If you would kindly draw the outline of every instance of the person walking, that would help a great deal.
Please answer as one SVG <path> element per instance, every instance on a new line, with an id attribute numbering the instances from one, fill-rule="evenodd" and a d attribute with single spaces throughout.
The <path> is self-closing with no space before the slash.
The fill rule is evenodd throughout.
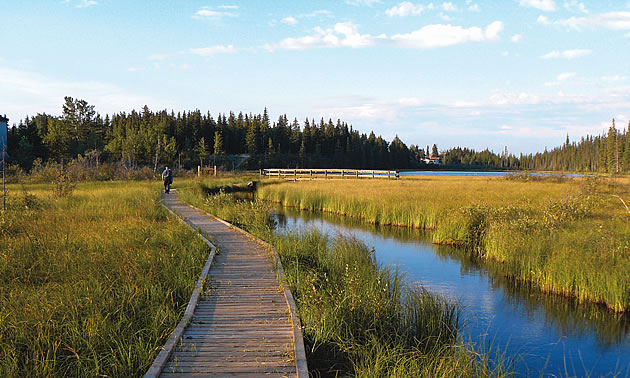
<path id="1" fill-rule="evenodd" d="M 172 172 L 167 165 L 162 173 L 162 179 L 164 183 L 164 189 L 167 194 L 170 192 L 170 185 L 171 185 L 173 181 Z"/>

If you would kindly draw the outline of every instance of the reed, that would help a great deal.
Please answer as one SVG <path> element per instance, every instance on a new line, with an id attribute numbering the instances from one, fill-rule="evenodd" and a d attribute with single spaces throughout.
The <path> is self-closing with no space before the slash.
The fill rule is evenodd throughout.
<path id="1" fill-rule="evenodd" d="M 278 250 L 289 285 L 294 297 L 302 324 L 310 373 L 315 376 L 449 376 L 507 376 L 513 367 L 508 363 L 491 364 L 487 354 L 476 353 L 471 346 L 464 345 L 458 333 L 459 307 L 443 297 L 428 292 L 422 288 L 408 286 L 402 274 L 376 263 L 373 251 L 358 240 L 339 237 L 332 239 L 315 231 L 285 235 L 274 234 L 269 210 L 262 202 L 235 200 L 233 196 L 223 193 L 207 196 L 203 186 L 212 186 L 211 180 L 184 184 L 179 193 L 184 200 L 243 228 L 272 244 Z"/>
<path id="2" fill-rule="evenodd" d="M 9 209 L 0 215 L 0 342 L 0 376 L 140 376 L 144 373 L 177 323 L 193 290 L 197 278 L 209 251 L 193 232 L 179 223 L 160 206 L 158 194 L 159 184 L 148 182 L 109 182 L 105 183 L 80 183 L 69 193 L 57 197 L 54 185 L 45 184 L 9 187 Z"/>
<path id="3" fill-rule="evenodd" d="M 515 279 L 529 282 L 544 292 L 573 297 L 580 301 L 601 303 L 618 312 L 630 310 L 630 218 L 618 198 L 628 198 L 630 194 L 626 180 L 593 178 L 577 179 L 540 178 L 532 179 L 527 175 L 506 178 L 448 177 L 406 178 L 396 181 L 374 180 L 345 180 L 286 182 L 263 185 L 258 190 L 258 198 L 310 211 L 322 211 L 359 219 L 369 223 L 434 230 L 432 235 L 434 243 L 459 245 L 465 248 L 471 256 L 480 261 L 493 261 L 501 264 L 501 273 Z"/>

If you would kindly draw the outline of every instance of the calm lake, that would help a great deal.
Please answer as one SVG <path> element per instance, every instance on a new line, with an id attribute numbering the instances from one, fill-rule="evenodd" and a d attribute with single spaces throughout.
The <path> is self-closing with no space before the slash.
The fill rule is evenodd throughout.
<path id="1" fill-rule="evenodd" d="M 400 172 L 400 176 L 469 176 L 492 177 L 503 177 L 508 175 L 524 173 L 520 171 L 444 171 L 426 170 L 424 171 L 406 171 Z M 547 176 L 548 175 L 558 175 L 557 173 L 537 172 L 527 172 L 528 174 L 533 175 Z M 568 177 L 581 177 L 585 174 L 568 173 L 561 175 Z"/>
<path id="2" fill-rule="evenodd" d="M 315 228 L 332 236 L 341 235 L 355 237 L 374 249 L 378 261 L 382 264 L 395 266 L 404 273 L 408 282 L 424 285 L 429 290 L 458 300 L 462 307 L 463 337 L 481 348 L 501 352 L 506 351 L 508 356 L 515 358 L 519 375 L 530 376 L 612 376 L 616 374 L 630 377 L 630 316 L 614 314 L 598 305 L 578 305 L 574 301 L 554 296 L 542 295 L 524 285 L 518 286 L 508 281 L 501 275 L 492 273 L 492 267 L 484 268 L 472 262 L 459 249 L 432 245 L 424 231 L 372 226 L 329 215 L 308 213 L 285 209 L 279 209 L 277 214 L 278 232 L 289 232 Z"/>

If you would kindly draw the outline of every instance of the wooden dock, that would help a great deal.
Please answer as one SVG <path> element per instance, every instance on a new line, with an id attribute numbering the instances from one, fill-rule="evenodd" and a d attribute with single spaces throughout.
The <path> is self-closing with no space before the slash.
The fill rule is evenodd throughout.
<path id="1" fill-rule="evenodd" d="M 346 169 L 260 169 L 259 173 L 261 176 L 282 178 L 289 179 L 346 179 L 357 179 L 368 178 L 373 179 L 377 178 L 394 179 L 400 178 L 399 171 L 391 170 L 368 170 Z"/>
<path id="2" fill-rule="evenodd" d="M 208 261 L 182 320 L 144 377 L 212 376 L 217 377 L 253 376 L 308 377 L 308 373 L 301 329 L 297 315 L 293 298 L 288 288 L 277 253 L 272 247 L 230 224 L 186 204 L 178 199 L 176 191 L 163 195 L 164 206 L 201 234 L 213 248 Z"/>

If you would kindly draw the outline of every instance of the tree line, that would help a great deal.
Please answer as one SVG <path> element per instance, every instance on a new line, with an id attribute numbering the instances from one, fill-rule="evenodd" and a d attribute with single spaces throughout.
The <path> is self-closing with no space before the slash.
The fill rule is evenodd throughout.
<path id="1" fill-rule="evenodd" d="M 265 107 L 263 114 L 219 113 L 215 119 L 209 112 L 203 113 L 199 110 L 178 112 L 164 110 L 154 111 L 145 106 L 139 111 L 123 112 L 102 116 L 84 100 L 65 97 L 61 116 L 42 113 L 22 121 L 8 130 L 8 162 L 29 170 L 35 162 L 62 162 L 80 158 L 97 166 L 104 162 L 120 164 L 127 168 L 150 167 L 154 169 L 166 165 L 187 169 L 215 164 L 230 169 L 242 163 L 241 167 L 249 169 L 270 168 L 318 168 L 401 169 L 438 168 L 425 163 L 426 157 L 439 155 L 437 146 L 423 148 L 415 145 L 408 146 L 397 136 L 390 142 L 372 132 L 363 134 L 344 121 L 306 119 L 301 122 L 294 118 L 291 122 L 285 113 L 272 122 Z M 630 171 L 630 129 L 617 131 L 614 121 L 606 135 L 582 137 L 579 142 L 570 142 L 568 136 L 564 145 L 539 153 L 514 155 L 505 150 L 499 153 L 486 149 L 482 151 L 459 147 L 444 150 L 440 153 L 441 167 L 457 169 L 556 170 L 620 173 Z"/>
<path id="2" fill-rule="evenodd" d="M 270 120 L 266 107 L 262 114 L 219 113 L 215 119 L 209 112 L 203 113 L 198 110 L 184 112 L 152 111 L 146 106 L 139 111 L 123 112 L 103 117 L 87 101 L 65 97 L 61 117 L 42 113 L 26 119 L 9 129 L 8 140 L 9 161 L 28 171 L 36 160 L 62 162 L 80 157 L 96 164 L 104 162 L 117 162 L 129 168 L 149 166 L 155 169 L 159 166 L 170 165 L 188 169 L 201 165 L 217 163 L 231 169 L 243 154 L 248 155 L 243 167 L 251 169 L 271 167 L 295 167 L 402 168 L 413 168 L 418 166 L 426 151 L 415 146 L 408 147 L 397 136 L 390 142 L 372 133 L 361 133 L 346 122 L 341 121 L 306 119 L 301 123 L 295 117 L 291 122 L 285 114 L 274 121 Z"/>
<path id="3" fill-rule="evenodd" d="M 500 153 L 495 153 L 487 149 L 479 152 L 468 148 L 457 147 L 446 150 L 441 153 L 443 168 L 523 170 L 548 171 L 571 171 L 618 174 L 630 172 L 630 121 L 627 129 L 618 130 L 613 119 L 607 133 L 595 136 L 590 135 L 584 136 L 578 141 L 570 141 L 568 134 L 563 144 L 548 151 L 546 147 L 543 152 L 516 155 L 508 153 L 507 148 Z"/>

